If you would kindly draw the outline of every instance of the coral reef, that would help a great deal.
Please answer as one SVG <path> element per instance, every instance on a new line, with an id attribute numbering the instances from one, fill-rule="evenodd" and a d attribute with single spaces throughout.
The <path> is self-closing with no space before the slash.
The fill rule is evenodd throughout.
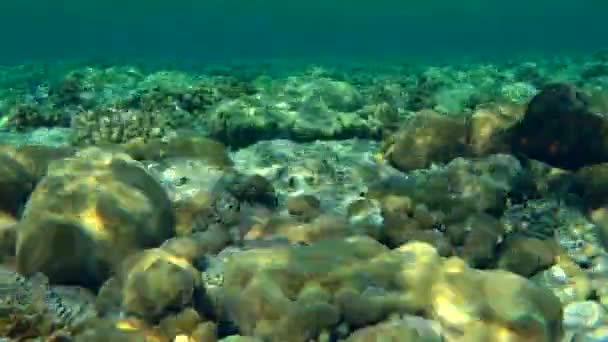
<path id="1" fill-rule="evenodd" d="M 262 341 L 266 342 L 395 341 L 600 341 L 608 335 L 608 212 L 606 126 L 608 84 L 605 55 L 436 65 L 384 63 L 324 65 L 236 64 L 182 70 L 138 65 L 66 65 L 56 72 L 39 67 L 0 67 L 0 337 L 18 341 L 142 341 L 171 342 Z"/>

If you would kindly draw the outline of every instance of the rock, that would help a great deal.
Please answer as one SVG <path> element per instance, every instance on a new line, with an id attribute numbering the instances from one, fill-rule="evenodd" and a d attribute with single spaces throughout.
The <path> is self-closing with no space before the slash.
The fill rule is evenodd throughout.
<path id="1" fill-rule="evenodd" d="M 320 214 L 320 200 L 316 197 L 312 195 L 298 195 L 294 196 L 288 197 L 287 202 L 287 209 L 290 215 L 307 220 L 314 218 Z"/>
<path id="2" fill-rule="evenodd" d="M 226 176 L 225 179 L 220 180 L 220 183 L 224 183 L 225 189 L 236 198 L 237 201 L 245 203 L 263 205 L 270 208 L 274 208 L 277 204 L 277 200 L 274 187 L 269 180 L 260 175 L 242 175 L 237 173 L 233 173 Z"/>
<path id="3" fill-rule="evenodd" d="M 186 260 L 178 258 L 160 249 L 150 249 L 131 256 L 121 266 L 121 270 L 118 279 L 122 287 L 121 293 L 123 310 L 127 313 L 142 318 L 148 322 L 155 322 L 170 313 L 182 310 L 189 307 L 193 307 L 201 312 L 212 308 L 203 306 L 206 299 L 202 286 L 200 273 Z"/>
<path id="4" fill-rule="evenodd" d="M 217 141 L 188 132 L 179 132 L 177 135 L 167 139 L 154 139 L 146 141 L 134 141 L 121 146 L 125 153 L 129 154 L 134 160 L 142 160 L 157 161 L 165 159 L 180 158 L 186 158 L 196 160 L 203 160 L 210 166 L 222 169 L 226 169 L 232 167 L 232 162 L 224 145 Z"/>
<path id="5" fill-rule="evenodd" d="M 339 317 L 352 328 L 358 328 L 382 322 L 392 314 L 427 312 L 438 321 L 443 332 L 458 331 L 468 341 L 492 340 L 505 335 L 514 341 L 556 341 L 561 335 L 561 307 L 558 299 L 549 291 L 530 282 L 524 278 L 505 271 L 480 271 L 468 268 L 463 260 L 457 258 L 443 259 L 431 245 L 419 242 L 412 242 L 391 250 L 364 236 L 338 240 L 328 240 L 314 243 L 308 246 L 282 246 L 242 251 L 228 258 L 220 304 L 243 333 L 272 341 L 295 341 L 306 341 L 317 336 L 324 330 L 336 326 Z M 302 319 L 313 314 L 317 317 L 314 321 Z"/>
<path id="6" fill-rule="evenodd" d="M 180 258 L 182 258 L 194 264 L 201 258 L 208 254 L 215 254 L 219 252 L 231 242 L 231 238 L 229 231 L 223 227 L 214 226 L 203 232 L 196 232 L 184 236 L 172 238 L 164 242 L 160 248 Z"/>
<path id="7" fill-rule="evenodd" d="M 205 342 L 215 342 L 218 340 L 217 335 L 217 329 L 218 329 L 216 324 L 212 322 L 206 322 L 198 325 L 192 334 L 191 338 L 196 342 L 200 341 Z"/>
<path id="8" fill-rule="evenodd" d="M 413 117 L 394 135 L 394 143 L 388 153 L 388 160 L 398 169 L 404 172 L 428 167 L 432 164 L 444 164 L 457 157 L 462 157 L 469 154 L 468 140 L 468 128 L 465 120 L 442 115 L 432 112 L 420 112 Z"/>
<path id="9" fill-rule="evenodd" d="M 524 278 L 509 272 L 492 270 L 480 271 L 468 268 L 462 260 L 451 258 L 444 262 L 439 277 L 433 284 L 431 291 L 432 304 L 431 305 L 432 317 L 440 323 L 446 340 L 461 339 L 468 341 L 492 341 L 500 339 L 512 341 L 559 341 L 562 335 L 562 310 L 559 300 L 547 289 L 536 285 Z"/>
<path id="10" fill-rule="evenodd" d="M 20 271 L 27 275 L 43 271 L 53 283 L 72 284 L 95 287 L 105 280 L 116 266 L 129 254 L 143 248 L 157 246 L 174 235 L 174 215 L 167 195 L 160 185 L 143 169 L 127 156 L 103 152 L 97 148 L 80 151 L 76 156 L 52 162 L 47 175 L 39 183 L 29 199 L 23 218 L 18 224 L 17 249 L 17 264 Z"/>
<path id="11" fill-rule="evenodd" d="M 304 221 L 289 217 L 284 217 L 280 215 L 262 217 L 258 216 L 254 216 L 250 226 L 245 229 L 247 231 L 244 236 L 244 240 L 253 242 L 257 240 L 265 241 L 284 240 L 294 243 L 309 243 L 317 241 L 340 238 L 352 235 L 352 230 L 348 223 L 343 217 L 329 214 L 323 214 L 310 221 Z"/>
<path id="12" fill-rule="evenodd" d="M 41 179 L 47 172 L 48 165 L 51 161 L 65 158 L 72 155 L 77 151 L 73 148 L 69 147 L 57 147 L 42 145 L 25 145 L 17 146 L 5 145 L 0 147 L 0 153 L 4 153 L 20 163 L 33 178 L 37 181 Z"/>
<path id="13" fill-rule="evenodd" d="M 164 336 L 177 338 L 179 336 L 183 336 L 187 340 L 205 319 L 195 310 L 191 308 L 187 308 L 174 314 L 170 314 L 163 318 L 158 325 Z"/>
<path id="14" fill-rule="evenodd" d="M 382 235 L 383 224 L 385 223 L 385 219 L 382 213 L 381 205 L 378 200 L 363 198 L 361 199 L 356 199 L 350 203 L 347 209 L 347 215 L 349 222 L 353 228 L 363 231 L 370 236 L 378 238 Z"/>
<path id="15" fill-rule="evenodd" d="M 604 248 L 608 248 L 608 209 L 604 208 L 600 208 L 595 210 L 591 214 L 591 219 L 595 224 L 597 228 L 597 235 L 601 244 Z"/>
<path id="16" fill-rule="evenodd" d="M 415 342 L 437 342 L 441 341 L 441 338 L 429 329 L 425 331 L 405 320 L 395 320 L 382 323 L 372 326 L 360 329 L 355 332 L 344 341 L 347 342 L 376 342 L 380 341 L 391 342 L 398 342 L 402 341 Z"/>
<path id="17" fill-rule="evenodd" d="M 194 232 L 203 232 L 208 230 L 213 227 L 224 227 L 225 229 L 238 223 L 240 216 L 240 203 L 236 198 L 226 191 L 222 190 L 212 193 L 201 191 L 189 198 L 183 199 L 174 204 L 177 220 L 177 225 L 176 229 L 179 236 L 186 236 Z"/>
<path id="18" fill-rule="evenodd" d="M 332 274 L 339 275 L 341 270 L 346 273 L 337 280 L 340 288 L 349 283 L 358 273 L 372 265 L 364 261 L 387 249 L 375 241 L 365 238 L 357 238 L 350 241 L 330 241 L 320 242 L 310 247 L 280 247 L 249 250 L 239 253 L 228 261 L 224 275 L 225 305 L 228 315 L 238 324 L 240 331 L 247 335 L 281 341 L 287 338 L 292 341 L 305 341 L 318 335 L 322 330 L 333 326 L 338 322 L 340 311 L 339 307 L 331 302 L 331 289 L 323 288 L 322 279 Z M 296 272 L 290 275 L 292 286 L 282 282 L 280 274 L 291 269 Z M 271 260 L 278 279 L 267 272 L 271 270 L 263 265 L 264 260 Z M 359 312 L 366 317 L 376 316 L 381 310 L 379 308 L 372 313 Z M 302 318 L 314 314 L 318 318 L 313 321 Z M 290 291 L 295 291 L 293 299 L 288 296 Z M 360 290 L 354 290 L 356 297 L 360 296 Z M 352 318 L 357 317 L 358 312 L 351 312 Z M 334 252 L 339 249 L 341 253 Z M 352 267 L 352 271 L 346 271 Z"/>
<path id="19" fill-rule="evenodd" d="M 321 79 L 300 85 L 298 90 L 303 96 L 301 103 L 305 106 L 310 105 L 311 100 L 313 105 L 316 105 L 319 99 L 330 109 L 341 112 L 352 112 L 361 108 L 363 104 L 364 100 L 355 87 L 345 82 L 326 79 Z"/>
<path id="20" fill-rule="evenodd" d="M 494 264 L 497 252 L 497 247 L 505 232 L 504 228 L 498 220 L 491 216 L 486 214 L 480 214 L 469 217 L 466 221 L 463 228 L 467 231 L 462 245 L 462 249 L 460 255 L 471 267 L 480 268 L 488 268 Z"/>
<path id="21" fill-rule="evenodd" d="M 16 226 L 17 220 L 9 215 L 0 215 L 0 263 L 5 263 L 14 257 L 16 252 L 15 249 L 17 234 Z"/>
<path id="22" fill-rule="evenodd" d="M 178 158 L 166 159 L 156 162 L 143 162 L 147 169 L 158 181 L 164 187 L 173 203 L 181 203 L 191 201 L 201 193 L 208 194 L 213 193 L 218 182 L 229 170 L 200 159 Z"/>
<path id="23" fill-rule="evenodd" d="M 596 209 L 608 204 L 608 163 L 602 163 L 581 168 L 575 173 L 573 178 L 575 187 L 580 194 L 586 207 L 590 209 Z"/>
<path id="24" fill-rule="evenodd" d="M 510 153 L 510 141 L 509 130 L 523 114 L 523 110 L 516 106 L 512 105 L 507 105 L 495 104 L 480 107 L 475 110 L 470 119 L 470 146 L 473 153 L 477 156 L 485 156 L 496 153 Z"/>
<path id="25" fill-rule="evenodd" d="M 208 116 L 207 125 L 211 136 L 231 146 L 242 147 L 264 140 L 286 138 L 298 141 L 313 141 L 319 139 L 331 139 L 368 138 L 377 137 L 381 134 L 382 122 L 374 116 L 363 115 L 363 98 L 353 86 L 343 82 L 326 79 L 316 79 L 292 77 L 286 80 L 275 82 L 274 86 L 253 97 L 244 97 L 221 103 Z"/>
<path id="26" fill-rule="evenodd" d="M 569 84 L 559 83 L 553 83 L 545 86 L 529 103 L 523 119 L 513 128 L 512 145 L 514 152 L 523 154 L 533 159 L 537 159 L 554 166 L 566 169 L 577 169 L 584 166 L 608 161 L 608 143 L 606 135 L 608 124 L 606 117 L 600 114 L 594 113 L 589 109 L 589 102 L 586 96 Z"/>
<path id="27" fill-rule="evenodd" d="M 534 238 L 519 238 L 515 237 L 505 243 L 498 264 L 500 268 L 505 269 L 525 277 L 529 277 L 540 271 L 549 268 L 554 264 L 557 253 L 557 247 L 553 240 L 541 240 Z"/>
<path id="28" fill-rule="evenodd" d="M 35 179 L 22 164 L 8 155 L 0 153 L 0 212 L 17 217 L 27 199 L 34 187 L 35 183 Z"/>
<path id="29" fill-rule="evenodd" d="M 369 185 L 368 197 L 378 199 L 381 203 L 385 202 L 384 198 L 391 198 L 402 197 L 404 201 L 413 203 L 407 207 L 414 209 L 417 205 L 424 205 L 442 219 L 438 223 L 455 223 L 465 221 L 469 216 L 484 213 L 499 217 L 506 208 L 508 193 L 516 184 L 522 173 L 522 167 L 515 157 L 507 155 L 494 155 L 489 157 L 469 160 L 462 158 L 456 158 L 444 167 L 413 174 L 406 177 L 391 177 L 374 182 Z M 405 211 L 412 216 L 411 209 Z"/>

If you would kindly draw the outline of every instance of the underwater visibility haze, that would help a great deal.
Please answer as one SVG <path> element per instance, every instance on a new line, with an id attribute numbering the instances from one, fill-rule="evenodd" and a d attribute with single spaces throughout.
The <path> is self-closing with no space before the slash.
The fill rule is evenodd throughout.
<path id="1" fill-rule="evenodd" d="M 2 59 L 9 59 L 103 57 L 177 58 L 186 60 L 231 59 L 338 56 L 345 58 L 369 57 L 380 58 L 387 56 L 401 58 L 413 54 L 418 56 L 461 53 L 516 53 L 523 50 L 548 51 L 575 49 L 595 49 L 606 45 L 605 14 L 608 10 L 608 4 L 598 0 L 484 1 L 480 0 L 450 1 L 435 0 L 423 1 L 389 0 L 367 1 L 321 0 L 299 1 L 226 0 L 78 1 L 8 0 L 0 3 L 0 37 L 2 41 Z"/>
<path id="2" fill-rule="evenodd" d="M 136 1 L 0 0 L 0 341 L 309 342 L 495 342 L 571 342 L 608 341 L 608 25 L 608 1 L 480 1 L 312 0 L 308 1 L 214 0 Z"/>

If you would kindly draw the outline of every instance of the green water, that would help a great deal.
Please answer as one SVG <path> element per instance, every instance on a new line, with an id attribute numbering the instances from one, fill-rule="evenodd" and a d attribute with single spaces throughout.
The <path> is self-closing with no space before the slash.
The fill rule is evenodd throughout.
<path id="1" fill-rule="evenodd" d="M 283 1 L 241 0 L 174 0 L 170 1 L 100 0 L 81 1 L 69 0 L 3 0 L 0 4 L 0 62 L 18 62 L 35 59 L 119 58 L 153 60 L 161 59 L 206 61 L 211 60 L 270 58 L 394 58 L 466 55 L 510 55 L 521 52 L 552 53 L 559 51 L 588 51 L 608 47 L 608 31 L 605 22 L 608 11 L 608 2 L 600 0 L 515 1 L 473 0 L 458 1 L 334 0 Z"/>

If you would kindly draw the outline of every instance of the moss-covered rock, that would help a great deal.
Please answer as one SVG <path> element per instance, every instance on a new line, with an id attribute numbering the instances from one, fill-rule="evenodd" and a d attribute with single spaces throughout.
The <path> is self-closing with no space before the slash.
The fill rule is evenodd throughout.
<path id="1" fill-rule="evenodd" d="M 437 342 L 441 341 L 441 338 L 431 330 L 424 330 L 424 327 L 419 327 L 416 323 L 403 320 L 392 320 L 357 330 L 347 338 L 345 342 L 427 342 Z"/>
<path id="2" fill-rule="evenodd" d="M 17 233 L 16 227 L 17 219 L 7 214 L 0 214 L 0 263 L 7 263 L 12 260 L 15 255 L 16 251 L 15 249 Z"/>
<path id="3" fill-rule="evenodd" d="M 442 115 L 432 112 L 422 112 L 409 119 L 393 139 L 394 143 L 388 151 L 388 160 L 398 169 L 405 172 L 428 167 L 434 163 L 440 164 L 448 162 L 457 157 L 465 156 L 469 153 L 468 140 L 468 128 L 466 120 Z"/>
<path id="4" fill-rule="evenodd" d="M 171 238 L 161 245 L 162 249 L 176 256 L 184 259 L 193 264 L 194 264 L 206 255 L 218 253 L 226 247 L 232 242 L 232 237 L 229 230 L 224 227 L 216 226 L 208 229 L 202 232 L 196 232 L 179 237 Z"/>
<path id="5" fill-rule="evenodd" d="M 264 177 L 256 174 L 252 175 L 242 175 L 238 173 L 230 173 L 220 180 L 220 187 L 224 187 L 226 191 L 233 195 L 239 202 L 262 205 L 273 208 L 277 205 L 277 201 L 274 187 L 270 181 Z"/>
<path id="6" fill-rule="evenodd" d="M 220 168 L 228 168 L 233 165 L 231 160 L 224 145 L 214 140 L 193 134 L 192 132 L 181 132 L 174 137 L 167 139 L 157 139 L 132 141 L 121 146 L 122 150 L 136 160 L 159 161 L 164 159 L 179 158 L 185 158 L 203 160 L 207 162 L 210 166 L 214 166 Z"/>
<path id="7" fill-rule="evenodd" d="M 291 77 L 285 80 L 277 81 L 255 97 L 243 97 L 230 101 L 225 101 L 217 105 L 209 114 L 206 124 L 211 136 L 231 146 L 243 147 L 262 140 L 282 138 L 288 138 L 298 141 L 313 141 L 319 139 L 328 139 L 362 137 L 379 137 L 382 127 L 382 122 L 363 107 L 364 99 L 354 87 L 348 83 L 329 79 Z"/>
<path id="8" fill-rule="evenodd" d="M 211 313 L 211 307 L 202 307 L 206 300 L 204 291 L 202 287 L 200 273 L 187 260 L 176 257 L 161 249 L 150 249 L 131 256 L 125 260 L 117 277 L 121 287 L 121 307 L 127 314 L 131 314 L 151 322 L 155 322 L 168 315 L 177 313 L 188 307 L 196 308 L 202 313 L 206 310 Z"/>
<path id="9" fill-rule="evenodd" d="M 177 219 L 177 232 L 181 237 L 193 232 L 203 232 L 213 228 L 227 229 L 237 224 L 242 216 L 240 209 L 240 203 L 236 198 L 226 191 L 208 192 L 201 191 L 193 196 L 186 198 L 175 203 L 175 208 Z"/>
<path id="10" fill-rule="evenodd" d="M 572 179 L 586 206 L 590 209 L 596 209 L 605 205 L 608 203 L 608 163 L 602 163 L 581 168 L 573 175 Z"/>
<path id="11" fill-rule="evenodd" d="M 505 269 L 525 277 L 530 277 L 536 273 L 550 267 L 555 263 L 558 252 L 558 247 L 553 240 L 543 240 L 532 238 L 519 238 L 515 237 L 505 243 L 504 250 L 501 254 L 499 263 L 498 264 L 500 268 Z"/>
<path id="12" fill-rule="evenodd" d="M 371 265 L 365 261 L 388 250 L 373 240 L 360 238 L 349 241 L 331 241 L 321 242 L 310 247 L 278 247 L 246 251 L 238 254 L 227 263 L 224 281 L 224 303 L 228 316 L 236 322 L 244 334 L 279 341 L 287 339 L 294 341 L 306 341 L 317 336 L 322 330 L 333 327 L 339 321 L 341 309 L 332 299 L 334 292 L 343 287 L 343 299 L 347 291 L 354 291 L 354 296 L 359 298 L 367 285 L 371 285 L 377 280 L 369 279 L 369 284 L 356 284 L 357 275 L 364 270 L 371 270 Z M 367 312 L 350 312 L 346 320 L 368 320 L 361 317 L 371 317 L 382 316 L 383 309 L 379 307 L 373 310 L 369 307 Z M 292 274 L 287 278 L 283 278 L 286 274 Z M 347 305 L 349 301 L 340 301 Z"/>
<path id="13" fill-rule="evenodd" d="M 292 196 L 287 199 L 287 204 L 286 204 L 289 214 L 306 220 L 312 219 L 320 214 L 320 200 L 316 197 L 312 195 L 299 195 L 295 196 Z"/>
<path id="14" fill-rule="evenodd" d="M 433 285 L 431 290 L 432 304 L 432 315 L 441 325 L 447 339 L 462 338 L 467 341 L 488 341 L 502 339 L 513 341 L 558 341 L 562 336 L 562 309 L 559 301 L 552 292 L 512 273 L 501 271 L 479 271 L 468 268 L 462 260 L 452 258 L 445 261 L 439 277 Z"/>
<path id="15" fill-rule="evenodd" d="M 313 220 L 305 221 L 291 217 L 284 217 L 280 215 L 255 215 L 249 218 L 249 225 L 245 228 L 246 232 L 244 239 L 248 241 L 254 241 L 258 239 L 285 239 L 293 243 L 308 243 L 330 239 L 341 238 L 352 235 L 353 230 L 345 219 L 334 215 L 322 214 Z"/>
<path id="16" fill-rule="evenodd" d="M 509 129 L 518 122 L 516 121 L 523 116 L 523 109 L 518 106 L 506 104 L 493 104 L 489 105 L 481 106 L 474 111 L 470 119 L 469 145 L 472 151 L 476 156 L 483 156 L 496 153 L 510 153 L 510 140 Z"/>
<path id="17" fill-rule="evenodd" d="M 497 219 L 489 215 L 483 214 L 472 215 L 464 221 L 460 228 L 466 231 L 460 255 L 471 267 L 480 268 L 488 268 L 494 265 L 496 257 L 498 244 L 501 242 L 505 233 L 504 227 Z"/>
<path id="18" fill-rule="evenodd" d="M 461 222 L 471 215 L 478 213 L 486 213 L 499 217 L 506 207 L 507 196 L 522 174 L 522 167 L 516 158 L 508 155 L 495 155 L 484 158 L 467 160 L 463 158 L 457 158 L 444 167 L 425 172 L 410 175 L 406 178 L 389 178 L 370 184 L 368 196 L 378 200 L 385 205 L 387 210 L 394 210 L 413 217 L 413 209 L 422 204 L 439 219 L 438 223 L 447 223 Z"/>
<path id="19" fill-rule="evenodd" d="M 16 217 L 20 211 L 28 196 L 31 192 L 35 184 L 35 180 L 31 174 L 17 161 L 10 157 L 4 154 L 0 154 L 0 211 Z"/>
<path id="20" fill-rule="evenodd" d="M 556 341 L 561 335 L 561 307 L 559 301 L 550 291 L 536 286 L 524 278 L 504 271 L 479 271 L 470 268 L 459 258 L 442 259 L 433 247 L 425 243 L 412 242 L 391 250 L 368 238 L 359 237 L 313 243 L 309 246 L 273 247 L 240 252 L 229 258 L 219 303 L 243 333 L 272 341 L 305 341 L 318 336 L 323 330 L 335 328 L 340 318 L 353 329 L 381 322 L 392 314 L 425 314 L 436 319 L 444 333 L 449 335 L 456 331 L 470 341 L 482 341 L 493 340 L 505 334 L 515 341 Z"/>
<path id="21" fill-rule="evenodd" d="M 46 174 L 49 163 L 54 160 L 65 158 L 72 155 L 76 152 L 76 149 L 69 147 L 56 147 L 41 145 L 24 145 L 20 146 L 4 145 L 0 145 L 0 153 L 5 154 L 9 156 L 20 163 L 33 178 L 37 181 L 41 179 Z"/>
<path id="22" fill-rule="evenodd" d="M 72 157 L 51 162 L 47 175 L 41 180 L 32 194 L 18 227 L 17 260 L 19 270 L 27 275 L 42 271 L 55 283 L 69 283 L 96 286 L 108 277 L 112 269 L 120 263 L 125 256 L 142 248 L 156 246 L 174 235 L 174 215 L 167 195 L 160 185 L 142 168 L 126 155 L 106 153 L 97 149 L 87 149 Z"/>

